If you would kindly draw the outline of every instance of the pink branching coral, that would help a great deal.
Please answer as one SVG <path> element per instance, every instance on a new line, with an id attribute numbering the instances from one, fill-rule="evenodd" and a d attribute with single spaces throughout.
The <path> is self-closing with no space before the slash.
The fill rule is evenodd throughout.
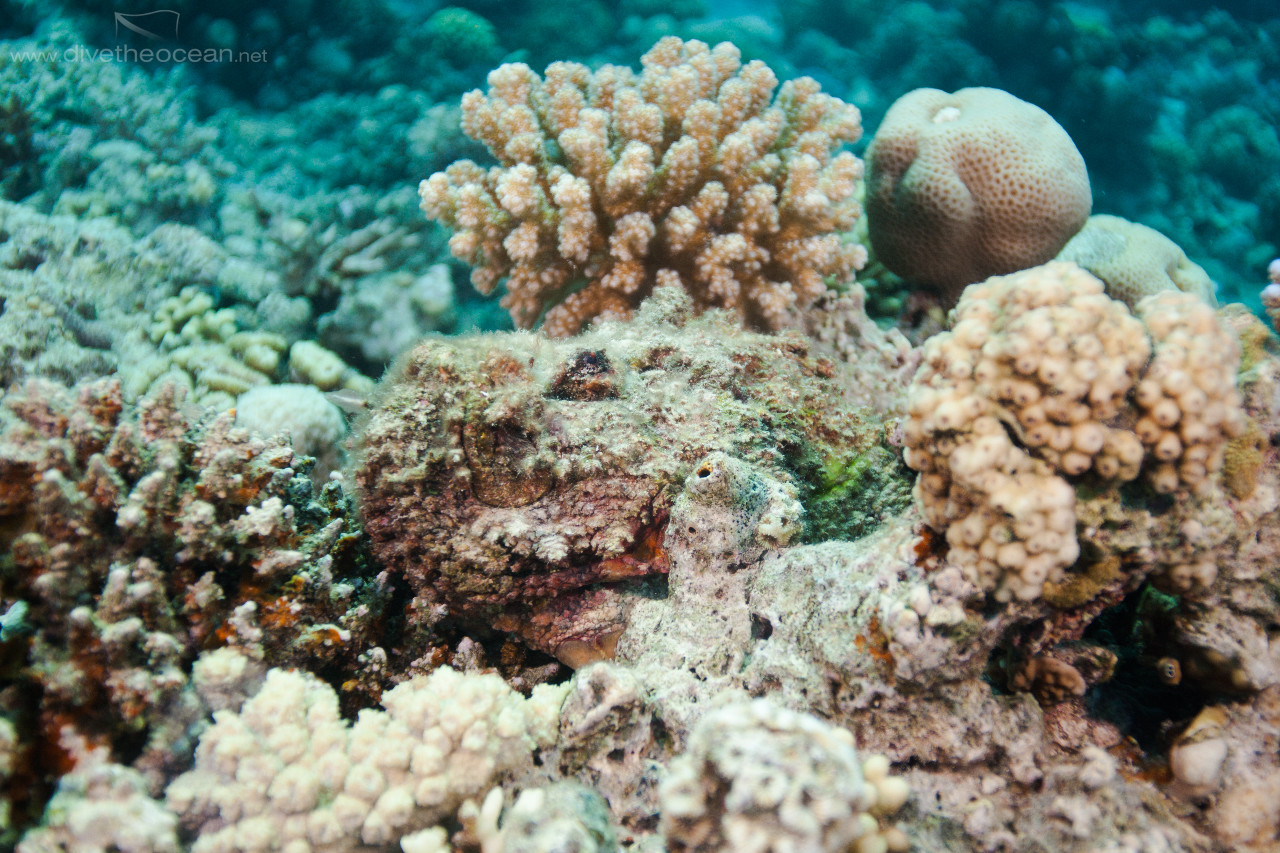
<path id="1" fill-rule="evenodd" d="M 548 66 L 543 79 L 521 63 L 506 64 L 489 74 L 489 94 L 473 91 L 463 97 L 463 130 L 488 147 L 502 165 L 487 170 L 465 159 L 421 182 L 423 212 L 454 230 L 449 246 L 454 256 L 473 264 L 472 282 L 485 294 L 507 276 L 507 293 L 502 302 L 520 327 L 531 328 L 541 317 L 549 334 L 571 335 L 597 316 L 626 316 L 659 283 L 682 283 L 699 307 L 720 306 L 736 310 L 745 323 L 771 331 L 788 325 L 793 310 L 805 307 L 826 290 L 825 276 L 847 282 L 866 256 L 863 247 L 842 241 L 837 232 L 850 230 L 862 211 L 853 193 L 863 165 L 851 152 L 836 150 L 861 136 L 859 110 L 823 93 L 810 77 L 786 82 L 774 98 L 777 76 L 759 60 L 741 64 L 738 48 L 664 37 L 642 59 L 643 71 L 608 65 L 593 72 L 581 64 L 560 62 Z"/>

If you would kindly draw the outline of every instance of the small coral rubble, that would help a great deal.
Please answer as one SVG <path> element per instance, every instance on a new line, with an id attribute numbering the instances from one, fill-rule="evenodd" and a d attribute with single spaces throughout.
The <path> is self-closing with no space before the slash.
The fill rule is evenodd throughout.
<path id="1" fill-rule="evenodd" d="M 853 195 L 862 165 L 852 153 L 836 151 L 861 135 L 859 110 L 826 94 L 808 77 L 785 83 L 775 99 L 776 76 L 760 61 L 741 63 L 737 47 L 664 37 L 642 58 L 643 72 L 610 65 L 593 72 L 577 63 L 553 63 L 541 79 L 524 64 L 506 64 L 490 74 L 488 96 L 474 90 L 463 98 L 464 130 L 489 148 L 503 165 L 487 170 L 465 159 L 421 182 L 422 210 L 455 231 L 449 246 L 455 256 L 476 266 L 471 279 L 484 294 L 509 275 L 504 305 L 522 329 L 540 321 L 551 335 L 571 334 L 596 317 L 626 317 L 657 284 L 683 284 L 698 305 L 734 308 L 746 323 L 770 330 L 793 324 L 793 310 L 807 306 L 826 290 L 825 276 L 846 282 L 865 257 L 861 247 L 843 242 L 838 232 L 850 230 L 861 209 Z"/>

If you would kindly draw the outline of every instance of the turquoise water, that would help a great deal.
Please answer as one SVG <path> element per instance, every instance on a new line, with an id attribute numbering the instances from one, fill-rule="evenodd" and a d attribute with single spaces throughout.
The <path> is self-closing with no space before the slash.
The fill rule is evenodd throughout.
<path id="1" fill-rule="evenodd" d="M 373 206 L 397 207 L 395 194 L 458 157 L 479 155 L 445 116 L 459 97 L 501 61 L 525 61 L 537 70 L 558 59 L 632 64 L 662 34 L 735 42 L 746 57 L 764 59 L 783 80 L 806 73 L 863 111 L 867 140 L 892 100 L 916 87 L 996 86 L 1043 107 L 1067 129 L 1086 159 L 1094 188 L 1095 210 L 1145 222 L 1170 237 L 1217 280 L 1223 301 L 1255 302 L 1266 264 L 1280 249 L 1280 143 L 1276 129 L 1280 25 L 1269 4 L 1238 2 L 1207 9 L 1192 3 L 872 2 L 707 3 L 702 0 L 603 2 L 478 2 L 450 6 L 390 2 L 230 4 L 216 10 L 194 2 L 130 11 L 119 19 L 103 3 L 7 4 L 3 88 L 16 94 L 5 115 L 3 197 L 42 210 L 85 210 L 110 215 L 140 234 L 162 222 L 187 222 L 238 253 L 261 241 L 247 220 L 289 211 L 351 231 Z M 179 184 L 110 190 L 130 177 L 92 153 L 95 144 L 128 139 L 169 169 L 204 167 L 212 177 L 210 190 Z M 401 221 L 426 242 L 419 253 L 439 261 L 441 237 L 405 211 Z M 14 58 L 33 49 L 73 56 L 77 68 Z M 456 323 L 499 324 L 501 316 L 468 304 Z M 100 66 L 102 50 L 126 61 Z M 165 50 L 198 52 L 176 62 Z"/>

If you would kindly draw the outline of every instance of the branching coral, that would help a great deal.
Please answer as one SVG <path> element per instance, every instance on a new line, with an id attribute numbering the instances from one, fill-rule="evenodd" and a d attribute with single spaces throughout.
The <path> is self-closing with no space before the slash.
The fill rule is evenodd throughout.
<path id="1" fill-rule="evenodd" d="M 48 381 L 33 380 L 6 394 L 0 407 L 0 544 L 9 566 L 0 578 L 0 609 L 22 604 L 34 625 L 14 691 L 31 697 L 33 714 L 23 720 L 23 740 L 59 755 L 57 744 L 68 731 L 90 736 L 109 731 L 110 760 L 141 751 L 132 766 L 156 777 L 179 759 L 172 742 L 182 738 L 186 670 L 200 649 L 229 644 L 269 663 L 343 666 L 354 673 L 360 652 L 375 644 L 388 586 L 367 572 L 350 506 L 337 484 L 315 496 L 306 466 L 283 439 L 258 437 L 235 427 L 231 413 L 201 418 L 172 386 L 132 407 L 125 403 L 119 382 L 101 379 L 71 391 Z"/>
<path id="2" fill-rule="evenodd" d="M 786 82 L 775 99 L 776 75 L 759 60 L 742 64 L 737 47 L 666 37 L 642 57 L 643 72 L 607 65 L 594 72 L 579 63 L 553 63 L 541 79 L 523 63 L 505 64 L 489 75 L 489 95 L 474 90 L 463 98 L 464 130 L 491 150 L 502 165 L 488 170 L 464 159 L 420 185 L 423 211 L 455 231 L 449 245 L 454 255 L 475 265 L 471 281 L 485 294 L 508 276 L 504 305 L 520 327 L 530 328 L 542 317 L 549 334 L 571 335 L 596 316 L 626 316 L 659 283 L 682 283 L 699 306 L 731 307 L 748 323 L 768 330 L 787 326 L 792 309 L 805 307 L 826 290 L 825 276 L 847 281 L 865 256 L 862 247 L 843 242 L 836 232 L 850 230 L 861 210 L 853 194 L 862 164 L 852 153 L 835 151 L 861 134 L 859 110 L 828 95 L 809 77 Z"/>

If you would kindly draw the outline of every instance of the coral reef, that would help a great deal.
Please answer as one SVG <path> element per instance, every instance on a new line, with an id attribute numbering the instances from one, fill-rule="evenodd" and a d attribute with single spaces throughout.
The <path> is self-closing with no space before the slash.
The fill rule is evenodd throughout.
<path id="1" fill-rule="evenodd" d="M 902 96 L 891 106 L 867 151 L 866 201 L 870 242 L 877 260 L 909 281 L 936 289 L 944 306 L 953 305 L 966 285 L 996 276 L 1048 262 L 1086 222 L 1093 204 L 1086 164 L 1065 130 L 1041 109 L 997 88 L 968 88 L 950 94 L 934 89 L 919 89 Z"/>
<path id="2" fill-rule="evenodd" d="M 1260 317 L 1280 299 L 1253 274 L 1278 254 L 1280 147 L 1272 116 L 1280 30 L 1267 4 L 1087 0 L 1038 10 L 1021 0 L 801 0 L 749 9 L 685 0 L 469 2 L 426 10 L 404 3 L 172 4 L 184 48 L 231 50 L 230 61 L 146 61 L 126 52 L 155 44 L 94 0 L 8 0 L 0 62 L 0 684 L 0 848 L 45 851 L 402 850 L 406 853 L 540 853 L 756 849 L 925 853 L 1264 853 L 1280 843 L 1277 691 L 1280 687 L 1280 340 Z M 853 137 L 880 120 L 898 93 L 940 80 L 1012 90 L 1050 111 L 1090 162 L 1094 197 L 1134 222 L 1095 216 L 1062 252 L 1105 282 L 1057 266 L 975 286 L 950 321 L 936 299 L 875 263 L 850 281 L 869 231 Z M 506 291 L 518 324 L 576 336 L 442 333 L 510 328 L 501 306 L 466 287 L 449 252 L 472 240 L 482 285 Z M 466 156 L 477 164 L 435 199 L 457 222 L 425 224 L 409 177 L 429 175 Z M 347 482 L 358 481 L 368 533 Z"/>
<path id="3" fill-rule="evenodd" d="M 73 733 L 107 749 L 109 761 L 128 753 L 154 784 L 179 763 L 188 728 L 203 713 L 189 686 L 188 668 L 201 648 L 231 645 L 268 664 L 306 663 L 356 675 L 377 634 L 390 587 L 367 562 L 350 502 L 335 482 L 317 495 L 306 473 L 311 464 L 280 438 L 258 436 L 234 427 L 232 414 L 193 414 L 173 386 L 131 408 L 125 404 L 119 382 L 99 379 L 71 391 L 46 381 L 33 380 L 5 395 L 0 408 L 0 540 L 7 554 L 0 594 L 6 608 L 23 604 L 31 628 L 5 640 L 6 653 L 26 660 L 6 702 L 30 703 L 30 714 L 19 718 L 27 760 L 36 759 L 38 780 L 70 760 L 60 743 Z"/>
<path id="4" fill-rule="evenodd" d="M 0 201 L 0 281 L 0 381 L 6 386 L 30 376 L 43 376 L 67 383 L 108 374 L 135 361 L 127 348 L 132 340 L 143 341 L 134 312 L 140 298 L 161 302 L 175 284 L 212 285 L 227 273 L 224 253 L 213 243 L 185 226 L 162 226 L 144 240 L 136 239 L 124 229 L 105 220 L 80 221 L 66 216 L 43 216 L 29 207 Z"/>
<path id="5" fill-rule="evenodd" d="M 569 335 L 597 317 L 626 317 L 657 284 L 683 285 L 698 305 L 733 308 L 750 325 L 774 330 L 795 323 L 791 316 L 826 291 L 826 278 L 847 282 L 864 256 L 860 247 L 842 242 L 838 232 L 850 229 L 861 211 L 853 193 L 862 163 L 838 147 L 861 134 L 858 110 L 826 94 L 808 77 L 785 83 L 775 98 L 776 76 L 759 60 L 741 64 L 738 48 L 667 37 L 645 54 L 641 74 L 612 65 L 593 72 L 576 63 L 554 63 L 542 79 L 523 64 L 508 64 L 489 74 L 489 95 L 474 91 L 463 99 L 464 129 L 497 156 L 502 167 L 487 170 L 465 159 L 423 181 L 420 188 L 423 212 L 455 231 L 449 243 L 454 256 L 473 264 L 472 282 L 485 294 L 506 276 L 505 306 L 522 329 L 540 322 L 551 335 Z"/>
<path id="6" fill-rule="evenodd" d="M 1074 489 L 1075 536 L 1092 571 L 1066 568 L 1058 594 L 1004 607 L 982 607 L 983 592 L 911 505 L 858 519 L 827 517 L 817 529 L 847 532 L 810 538 L 816 515 L 859 503 L 830 503 L 823 478 L 849 471 L 852 497 L 865 487 L 860 459 L 910 442 L 903 388 L 917 361 L 860 317 L 859 291 L 821 303 L 847 312 L 813 319 L 814 335 L 750 333 L 729 312 L 697 312 L 683 288 L 659 288 L 631 318 L 564 342 L 522 332 L 431 340 L 407 356 L 370 407 L 355 468 L 389 589 L 403 577 L 414 595 L 380 605 L 403 610 L 406 626 L 379 654 L 349 655 L 385 635 L 356 631 L 377 613 L 334 623 L 353 632 L 322 668 L 332 686 L 296 670 L 288 637 L 321 611 L 303 609 L 294 628 L 264 617 L 278 585 L 224 586 L 227 608 L 253 594 L 256 609 L 216 610 L 229 628 L 176 689 L 190 709 L 143 712 L 173 727 L 162 764 L 144 754 L 136 761 L 154 798 L 200 740 L 194 771 L 171 785 L 157 815 L 183 819 L 179 845 L 244 850 L 294 831 L 329 849 L 364 849 L 398 840 L 406 851 L 551 851 L 551 836 L 603 851 L 629 837 L 634 849 L 729 849 L 743 826 L 778 844 L 811 838 L 815 849 L 853 849 L 990 850 L 1123 851 L 1145 843 L 1208 853 L 1215 843 L 1267 844 L 1268 811 L 1247 805 L 1267 796 L 1275 768 L 1251 750 L 1269 723 L 1263 698 L 1280 683 L 1267 632 L 1277 617 L 1273 588 L 1280 472 L 1271 442 L 1257 442 L 1253 487 L 1229 498 L 1214 475 L 1173 504 L 1153 499 L 1145 457 L 1130 484 L 1148 491 Z M 991 341 L 1032 325 L 1017 301 L 1075 297 L 1108 329 L 1142 336 L 1147 353 L 1125 381 L 1140 384 L 1154 352 L 1177 355 L 1179 330 L 1194 329 L 1200 308 L 1178 293 L 1153 300 L 1144 328 L 1082 271 L 1054 266 L 1064 278 L 1021 290 L 987 283 L 986 313 L 959 309 L 953 340 L 969 340 L 968 322 L 987 316 Z M 1168 765 L 1128 743 L 1112 682 L 1134 683 L 1129 643 L 1142 654 L 1178 661 L 1189 722 L 1204 690 L 1231 696 L 1170 743 Z M 437 803 L 402 797 L 421 746 L 396 748 L 409 708 L 422 709 L 422 731 L 461 726 L 441 754 L 478 755 L 510 734 L 521 742 L 487 769 L 444 780 Z M 513 640 L 560 653 L 579 670 L 564 684 L 522 699 L 487 668 L 476 641 L 444 642 L 450 621 L 481 641 L 494 629 Z M 1280 361 L 1265 340 L 1247 345 L 1238 403 L 1263 436 L 1280 431 Z M 536 752 L 513 714 L 448 713 L 439 704 L 462 694 L 539 712 Z M 341 789 L 303 768 L 321 732 L 348 762 Z M 1217 577 L 1176 597 L 1136 589 L 1143 577 L 1172 591 L 1196 555 L 1212 561 Z M 1142 607 L 1112 651 L 1087 635 L 1091 622 L 1113 619 L 1141 595 Z M 1206 334 L 1257 342 L 1260 322 L 1241 311 L 1225 311 Z M 646 504 L 607 501 L 606 483 L 641 477 Z M 30 595 L 32 615 L 6 617 L 6 633 L 46 624 L 51 608 Z M 1132 423 L 1155 405 L 1118 389 L 1113 403 Z M 249 500 L 229 526 L 257 530 L 266 501 Z M 315 812 L 350 822 L 320 842 L 310 836 Z M 627 532 L 621 559 L 608 564 L 601 531 Z M 226 541 L 233 560 L 217 578 L 258 575 L 235 561 L 255 558 Z M 1198 819 L 1183 802 L 1222 794 L 1213 818 Z M 384 708 L 343 720 L 338 696 L 364 708 L 381 696 Z M 793 809 L 787 792 L 811 794 L 830 809 Z M 543 539 L 559 532 L 573 558 L 557 558 Z M 204 433 L 184 422 L 168 433 L 189 442 Z M 5 403 L 35 419 L 33 404 L 9 395 Z M 53 811 L 30 843 L 62 826 Z M 282 498 L 280 512 L 304 518 L 303 505 Z M 528 669 L 508 683 L 527 691 L 536 680 Z M 170 546 L 161 565 L 192 566 Z M 201 423 L 232 431 L 227 415 Z"/>
<path id="7" fill-rule="evenodd" d="M 224 181 L 234 167 L 213 144 L 218 131 L 194 121 L 195 103 L 190 94 L 175 94 L 182 74 L 158 80 L 136 66 L 117 62 L 66 61 L 84 47 L 79 30 L 66 19 L 56 19 L 35 38 L 12 41 L 0 69 L 0 86 L 6 93 L 12 111 L 22 115 L 23 133 L 13 154 L 21 154 L 26 193 L 5 196 L 10 200 L 22 199 L 36 211 L 90 218 L 110 215 L 127 227 L 145 232 L 169 222 L 209 228 L 216 218 Z"/>
<path id="8" fill-rule="evenodd" d="M 141 239 L 104 220 L 79 221 L 63 216 L 40 216 L 27 207 L 0 201 L 0 228 L 7 237 L 0 245 L 0 332 L 0 381 L 10 383 L 38 375 L 70 384 L 96 376 L 117 375 L 130 402 L 172 383 L 187 389 L 190 401 L 229 410 L 240 393 L 294 376 L 316 384 L 310 373 L 319 353 L 328 374 L 340 374 L 325 383 L 325 391 L 342 386 L 366 394 L 373 384 L 334 354 L 302 338 L 302 326 L 289 327 L 284 334 L 259 328 L 259 318 L 244 305 L 220 305 L 214 294 L 258 289 L 271 276 L 262 268 L 230 256 L 223 247 L 184 225 L 163 225 Z M 309 358 L 285 358 L 300 346 Z"/>
<path id="9" fill-rule="evenodd" d="M 319 319 L 318 328 L 320 340 L 328 347 L 345 352 L 358 353 L 364 364 L 383 365 L 392 363 L 397 356 L 409 349 L 428 332 L 452 330 L 457 321 L 457 307 L 451 272 L 445 264 L 436 264 L 421 275 L 410 280 L 402 276 L 387 276 L 379 279 L 361 281 L 341 296 L 335 309 Z"/>

